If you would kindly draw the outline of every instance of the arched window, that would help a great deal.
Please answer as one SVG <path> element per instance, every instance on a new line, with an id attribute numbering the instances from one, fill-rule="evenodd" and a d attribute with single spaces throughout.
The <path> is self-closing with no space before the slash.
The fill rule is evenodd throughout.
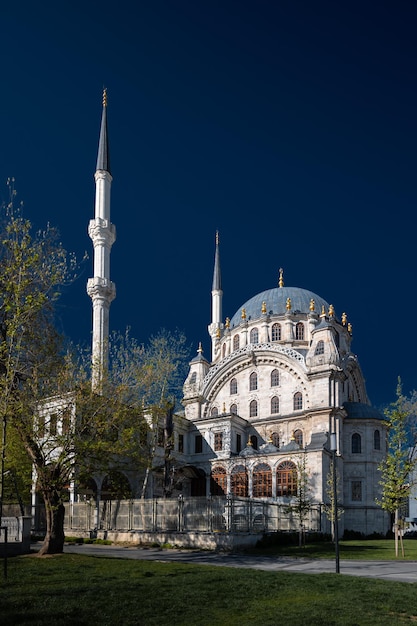
<path id="1" fill-rule="evenodd" d="M 237 380 L 238 379 L 234 378 L 230 381 L 230 394 L 232 395 L 237 394 Z"/>
<path id="2" fill-rule="evenodd" d="M 278 386 L 279 386 L 279 371 L 276 369 L 274 369 L 271 373 L 271 387 Z"/>
<path id="3" fill-rule="evenodd" d="M 250 417 L 256 417 L 258 413 L 258 407 L 257 402 L 256 400 L 252 400 L 250 403 L 249 410 Z"/>
<path id="4" fill-rule="evenodd" d="M 222 357 L 224 358 L 226 354 L 226 344 L 224 343 L 222 347 Z"/>
<path id="5" fill-rule="evenodd" d="M 296 340 L 304 340 L 304 327 L 303 323 L 299 322 L 296 325 Z"/>
<path id="6" fill-rule="evenodd" d="M 192 384 L 196 382 L 197 377 L 197 373 L 195 372 L 193 372 L 190 379 L 190 383 Z"/>
<path id="7" fill-rule="evenodd" d="M 277 448 L 281 447 L 280 446 L 280 438 L 278 433 L 277 432 L 273 432 L 271 435 L 272 444 Z"/>
<path id="8" fill-rule="evenodd" d="M 256 372 L 252 372 L 250 375 L 249 384 L 249 390 L 252 391 L 257 390 L 258 386 L 258 379 L 257 374 Z"/>
<path id="9" fill-rule="evenodd" d="M 226 470 L 222 467 L 214 467 L 212 470 L 210 484 L 210 489 L 211 495 L 215 496 L 226 495 L 227 493 L 227 477 Z"/>
<path id="10" fill-rule="evenodd" d="M 270 466 L 267 464 L 263 463 L 255 466 L 253 470 L 252 495 L 254 498 L 261 497 L 272 497 L 272 472 Z"/>
<path id="11" fill-rule="evenodd" d="M 231 475 L 231 491 L 233 495 L 238 496 L 244 497 L 248 497 L 248 475 L 246 470 L 243 465 L 238 465 L 233 468 Z"/>
<path id="12" fill-rule="evenodd" d="M 303 447 L 303 432 L 299 429 L 298 429 L 294 431 L 294 439 L 297 444 L 301 447 Z"/>
<path id="13" fill-rule="evenodd" d="M 236 404 L 232 404 L 230 407 L 230 413 L 236 415 L 237 415 L 237 406 Z"/>
<path id="14" fill-rule="evenodd" d="M 276 480 L 277 484 L 276 487 L 277 491 L 276 496 L 291 496 L 297 494 L 297 472 L 296 467 L 294 463 L 290 461 L 284 461 L 278 465 L 277 470 Z"/>
<path id="15" fill-rule="evenodd" d="M 380 432 L 379 430 L 375 430 L 374 433 L 374 449 L 376 450 L 380 450 L 381 448 L 381 443 Z"/>
<path id="16" fill-rule="evenodd" d="M 211 410 L 211 416 L 213 417 L 218 416 L 218 409 L 217 407 L 213 407 Z"/>
<path id="17" fill-rule="evenodd" d="M 281 340 L 281 325 L 277 323 L 274 323 L 272 326 L 271 333 L 271 337 L 272 341 L 277 341 Z"/>
<path id="18" fill-rule="evenodd" d="M 279 398 L 276 396 L 274 396 L 271 400 L 271 414 L 278 414 L 279 412 Z"/>
<path id="19" fill-rule="evenodd" d="M 317 343 L 315 351 L 315 355 L 320 355 L 324 354 L 324 342 L 325 341 L 321 340 Z"/>
<path id="20" fill-rule="evenodd" d="M 239 336 L 238 334 L 234 336 L 233 341 L 233 350 L 235 351 L 239 349 L 240 341 Z"/>
<path id="21" fill-rule="evenodd" d="M 351 443 L 351 450 L 353 454 L 360 453 L 361 453 L 361 438 L 360 434 L 356 433 L 355 432 L 352 436 Z"/>
<path id="22" fill-rule="evenodd" d="M 258 328 L 252 328 L 250 332 L 250 343 L 254 344 L 258 343 L 259 339 L 259 333 Z"/>
<path id="23" fill-rule="evenodd" d="M 294 410 L 301 410 L 303 407 L 303 402 L 302 393 L 300 392 L 296 392 L 294 395 L 293 402 L 293 406 Z"/>

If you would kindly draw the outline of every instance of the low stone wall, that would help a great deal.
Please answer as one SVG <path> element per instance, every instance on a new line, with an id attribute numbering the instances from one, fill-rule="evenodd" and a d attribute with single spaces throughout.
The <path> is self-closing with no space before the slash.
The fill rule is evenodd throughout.
<path id="1" fill-rule="evenodd" d="M 77 537 L 84 538 L 94 538 L 108 540 L 118 543 L 126 543 L 139 546 L 142 545 L 151 545 L 157 543 L 161 545 L 169 544 L 176 547 L 209 550 L 230 550 L 246 548 L 255 546 L 261 537 L 260 533 L 228 533 L 206 532 L 155 532 L 125 531 L 100 530 L 88 533 L 77 533 Z"/>

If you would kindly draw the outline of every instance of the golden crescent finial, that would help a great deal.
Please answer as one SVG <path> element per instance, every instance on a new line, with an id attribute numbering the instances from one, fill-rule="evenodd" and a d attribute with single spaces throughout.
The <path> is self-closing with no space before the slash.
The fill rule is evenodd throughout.
<path id="1" fill-rule="evenodd" d="M 246 310 L 247 309 L 243 308 L 241 314 L 241 319 L 246 319 Z"/>
<path id="2" fill-rule="evenodd" d="M 266 303 L 264 300 L 262 303 L 262 306 L 261 310 L 262 314 L 266 314 L 267 310 Z"/>
<path id="3" fill-rule="evenodd" d="M 107 88 L 103 88 L 103 98 L 102 103 L 103 101 L 103 107 L 107 107 Z"/>
<path id="4" fill-rule="evenodd" d="M 230 328 L 230 318 L 228 317 L 226 317 L 225 323 L 225 327 L 228 328 Z"/>
<path id="5" fill-rule="evenodd" d="M 283 272 L 284 271 L 283 268 L 280 268 L 279 271 L 279 286 L 280 288 L 284 287 Z"/>
<path id="6" fill-rule="evenodd" d="M 315 310 L 315 300 L 312 298 L 311 297 L 310 302 L 309 308 L 311 312 L 314 312 Z"/>
<path id="7" fill-rule="evenodd" d="M 201 342 L 199 342 L 198 350 L 197 351 L 198 353 L 202 353 L 203 351 Z"/>

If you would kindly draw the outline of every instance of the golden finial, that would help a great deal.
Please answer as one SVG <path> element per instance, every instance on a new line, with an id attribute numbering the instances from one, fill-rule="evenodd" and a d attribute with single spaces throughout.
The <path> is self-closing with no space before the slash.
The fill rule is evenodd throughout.
<path id="1" fill-rule="evenodd" d="M 291 438 L 290 439 L 291 441 L 295 441 L 295 435 L 293 431 Z"/>
<path id="2" fill-rule="evenodd" d="M 325 306 L 323 305 L 322 304 L 321 317 L 325 317 L 326 315 L 325 310 Z"/>
<path id="3" fill-rule="evenodd" d="M 250 437 L 249 438 L 247 444 L 248 447 L 252 447 L 253 445 L 253 444 Z"/>
<path id="4" fill-rule="evenodd" d="M 347 315 L 344 311 L 342 314 L 342 325 L 345 326 L 346 326 L 347 320 Z"/>
<path id="5" fill-rule="evenodd" d="M 219 245 L 219 232 L 217 229 L 215 237 L 215 241 L 216 245 Z"/>
<path id="6" fill-rule="evenodd" d="M 334 317 L 335 314 L 334 307 L 332 304 L 329 307 L 329 317 Z"/>
<path id="7" fill-rule="evenodd" d="M 107 107 L 107 88 L 103 88 L 103 97 L 102 101 L 103 107 Z"/>
<path id="8" fill-rule="evenodd" d="M 221 334 L 221 332 L 219 326 L 216 330 L 216 338 L 220 338 Z"/>
<path id="9" fill-rule="evenodd" d="M 348 323 L 348 332 L 351 333 L 352 333 L 352 324 L 350 323 Z"/>
<path id="10" fill-rule="evenodd" d="M 203 353 L 202 345 L 200 341 L 199 344 L 197 352 L 199 353 Z"/>
<path id="11" fill-rule="evenodd" d="M 266 302 L 264 301 L 262 302 L 262 306 L 261 310 L 262 314 L 266 314 L 267 310 L 266 306 Z"/>
<path id="12" fill-rule="evenodd" d="M 227 329 L 230 328 L 230 318 L 228 317 L 226 317 L 225 324 L 225 326 Z"/>
<path id="13" fill-rule="evenodd" d="M 291 310 L 291 298 L 288 297 L 286 300 L 286 307 L 287 311 Z"/>
<path id="14" fill-rule="evenodd" d="M 312 312 L 316 311 L 315 310 L 315 300 L 312 298 L 310 301 L 309 310 Z"/>
<path id="15" fill-rule="evenodd" d="M 279 271 L 279 286 L 280 288 L 284 287 L 283 272 L 284 271 L 283 268 L 280 268 Z"/>
<path id="16" fill-rule="evenodd" d="M 242 308 L 241 317 L 241 319 L 245 320 L 246 318 L 246 309 L 244 308 Z"/>

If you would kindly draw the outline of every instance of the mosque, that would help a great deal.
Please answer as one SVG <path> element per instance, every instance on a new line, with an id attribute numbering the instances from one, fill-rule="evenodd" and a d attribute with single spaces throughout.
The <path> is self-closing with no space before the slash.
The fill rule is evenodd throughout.
<path id="1" fill-rule="evenodd" d="M 286 286 L 283 269 L 279 270 L 276 286 L 257 294 L 242 294 L 243 305 L 236 304 L 236 313 L 223 319 L 219 235 L 215 236 L 213 281 L 211 294 L 212 308 L 208 332 L 211 339 L 211 355 L 206 358 L 200 346 L 189 366 L 189 372 L 183 386 L 182 411 L 174 416 L 174 441 L 172 455 L 177 472 L 176 495 L 191 496 L 226 495 L 288 503 L 298 495 L 300 462 L 302 458 L 311 500 L 316 503 L 329 503 L 329 474 L 331 457 L 335 455 L 338 479 L 339 503 L 343 508 L 342 529 L 370 534 L 374 532 L 385 533 L 388 528 L 388 516 L 375 502 L 380 492 L 378 464 L 384 459 L 386 435 L 383 415 L 370 405 L 358 357 L 351 351 L 352 329 L 345 313 L 338 316 L 332 304 L 306 288 Z M 115 286 L 110 278 L 110 252 L 117 233 L 110 219 L 111 174 L 107 130 L 107 99 L 104 91 L 101 128 L 95 178 L 96 186 L 95 217 L 90 221 L 89 232 L 94 248 L 94 277 L 88 280 L 87 290 L 92 300 L 93 314 L 92 356 L 97 386 L 107 359 L 105 351 L 109 330 L 109 310 L 116 293 Z M 146 496 L 154 497 L 162 496 L 162 486 L 155 476 Z"/>

